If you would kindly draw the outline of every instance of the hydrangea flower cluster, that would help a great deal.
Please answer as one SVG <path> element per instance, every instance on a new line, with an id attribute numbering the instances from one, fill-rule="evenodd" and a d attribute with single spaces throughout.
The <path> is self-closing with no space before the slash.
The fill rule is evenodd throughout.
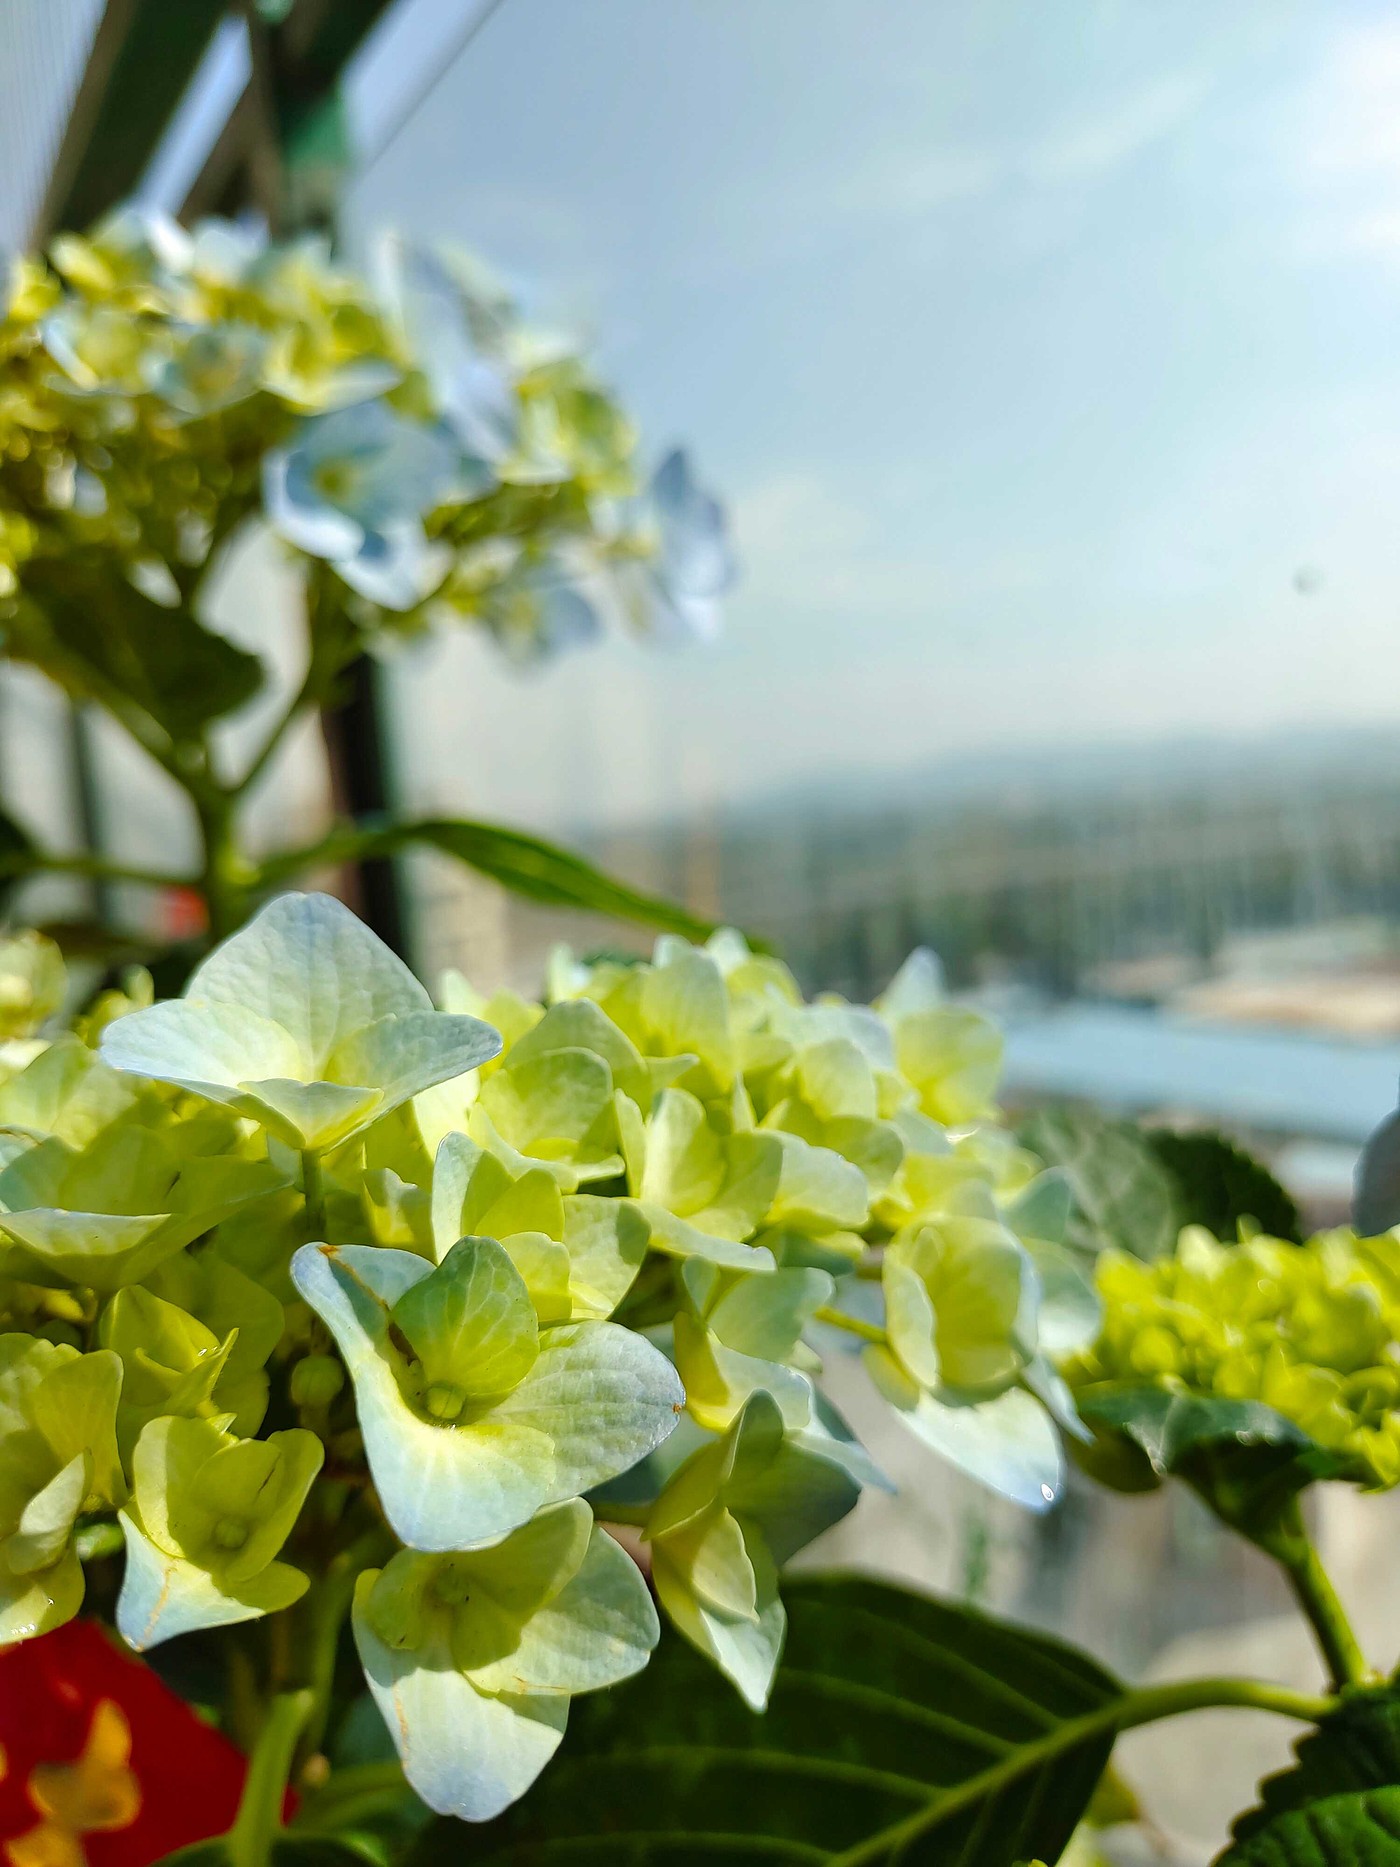
<path id="1" fill-rule="evenodd" d="M 52 956 L 30 939 L 0 949 L 0 992 L 10 1032 L 0 1079 L 0 1644 L 39 1636 L 104 1600 L 133 1648 L 291 1612 L 294 1632 L 260 1646 L 238 1634 L 245 1695 L 306 1684 L 330 1719 L 338 1624 L 348 1608 L 364 1677 L 415 1789 L 436 1810 L 486 1820 L 526 1791 L 558 1745 L 572 1698 L 639 1671 L 661 1636 L 657 1608 L 761 1709 L 785 1637 L 779 1571 L 881 1477 L 820 1390 L 821 1356 L 856 1348 L 899 1417 L 938 1453 L 1016 1499 L 1042 1507 L 1061 1482 L 1058 1424 L 1081 1431 L 1050 1356 L 1085 1348 L 1099 1325 L 1089 1280 L 1062 1239 L 1069 1197 L 996 1123 L 997 1034 L 980 1016 L 946 1002 L 931 958 L 916 954 L 875 1007 L 803 999 L 785 967 L 726 932 L 702 948 L 666 936 L 649 963 L 555 961 L 544 1003 L 445 981 L 441 1006 L 347 909 L 321 895 L 278 897 L 196 969 L 181 999 L 153 1004 L 137 979 L 66 1033 L 40 1022 L 54 1005 Z"/>
<path id="2" fill-rule="evenodd" d="M 1400 1242 L 1392 1232 L 1367 1240 L 1344 1228 L 1316 1234 L 1301 1246 L 1258 1234 L 1223 1244 L 1199 1226 L 1184 1228 L 1174 1254 L 1147 1263 L 1113 1250 L 1097 1259 L 1097 1285 L 1104 1309 L 1101 1332 L 1091 1348 L 1066 1360 L 1064 1372 L 1075 1391 L 1151 1386 L 1173 1393 L 1220 1400 L 1261 1402 L 1341 1460 L 1352 1476 L 1370 1488 L 1390 1488 L 1400 1481 Z"/>
<path id="3" fill-rule="evenodd" d="M 630 422 L 574 355 L 525 331 L 508 299 L 476 269 L 390 239 L 381 250 L 374 285 L 335 264 L 318 238 L 276 246 L 245 225 L 210 219 L 189 233 L 161 215 L 125 208 L 87 236 L 60 235 L 48 256 L 15 265 L 0 318 L 0 588 L 12 650 L 35 658 L 51 591 L 73 583 L 75 559 L 169 607 L 186 605 L 203 569 L 246 520 L 261 518 L 289 548 L 332 573 L 335 602 L 362 632 L 409 628 L 443 614 L 480 622 L 515 656 L 533 656 L 589 637 L 613 616 L 639 628 L 711 633 L 734 569 L 722 515 L 677 451 L 641 486 Z"/>

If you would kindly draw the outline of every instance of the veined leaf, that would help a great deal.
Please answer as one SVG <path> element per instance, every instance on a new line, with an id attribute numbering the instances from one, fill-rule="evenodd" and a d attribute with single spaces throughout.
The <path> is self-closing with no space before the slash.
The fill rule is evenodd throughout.
<path id="1" fill-rule="evenodd" d="M 1393 1786 L 1329 1796 L 1282 1814 L 1243 1842 L 1237 1842 L 1218 1858 L 1216 1867 L 1400 1867 L 1400 1787 Z"/>
<path id="2" fill-rule="evenodd" d="M 1146 1132 L 1147 1143 L 1177 1184 L 1179 1223 L 1204 1225 L 1215 1237 L 1228 1242 L 1236 1237 L 1240 1220 L 1249 1219 L 1271 1237 L 1301 1242 L 1300 1212 L 1294 1199 L 1263 1164 L 1223 1135 L 1210 1132 L 1178 1132 L 1156 1128 Z"/>
<path id="3" fill-rule="evenodd" d="M 1108 1753 L 1118 1684 L 1091 1660 L 1039 1635 L 885 1585 L 855 1578 L 800 1578 L 784 1583 L 790 1625 L 786 1649 L 766 1715 L 742 1711 L 724 1679 L 680 1640 L 666 1640 L 642 1676 L 604 1695 L 576 1702 L 565 1742 L 538 1787 L 515 1808 L 471 1837 L 469 1859 L 497 1863 L 594 1861 L 604 1836 L 608 1858 L 636 1867 L 697 1867 L 720 1858 L 736 1863 L 862 1863 L 902 1861 L 931 1867 L 997 1867 L 1035 1856 L 1056 1860 L 1088 1803 Z M 409 1856 L 410 1867 L 447 1867 L 463 1859 L 464 1833 L 453 1823 L 427 1828 Z M 1066 1747 L 1048 1764 L 1041 1746 L 1063 1734 Z M 895 1827 L 929 1812 L 915 1840 Z M 1085 1717 L 1094 1720 L 1077 1743 L 1066 1729 Z"/>
<path id="4" fill-rule="evenodd" d="M 1296 1746 L 1296 1764 L 1261 1781 L 1259 1805 L 1239 1817 L 1232 1828 L 1236 1846 L 1266 1831 L 1280 1816 L 1318 1801 L 1352 1792 L 1400 1787 L 1400 1690 L 1391 1682 L 1383 1687 L 1349 1693 L 1337 1711 L 1303 1736 Z"/>
<path id="5" fill-rule="evenodd" d="M 1022 1145 L 1038 1155 L 1048 1167 L 1061 1167 L 1070 1183 L 1075 1205 L 1069 1236 L 1073 1243 L 1096 1248 L 1114 1245 L 1144 1260 L 1151 1260 L 1173 1249 L 1181 1222 L 1176 1184 L 1140 1129 L 1130 1123 L 1110 1121 L 1092 1112 L 1067 1106 L 1041 1109 L 1022 1124 L 1018 1137 Z"/>
<path id="6" fill-rule="evenodd" d="M 191 612 L 162 606 L 116 577 L 106 560 L 70 552 L 60 563 L 33 559 L 25 567 L 26 600 L 20 603 L 4 634 L 5 653 L 40 669 L 74 698 L 104 701 L 114 691 L 136 704 L 174 739 L 185 739 L 254 698 L 264 682 L 259 658 L 204 626 Z"/>

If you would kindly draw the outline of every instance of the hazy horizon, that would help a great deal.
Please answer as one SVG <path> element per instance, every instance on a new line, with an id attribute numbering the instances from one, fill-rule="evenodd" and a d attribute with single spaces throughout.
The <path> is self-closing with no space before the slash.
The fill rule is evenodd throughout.
<path id="1" fill-rule="evenodd" d="M 401 688 L 404 780 L 414 797 L 559 829 L 745 806 L 769 795 L 1056 741 L 1069 746 L 1395 722 L 1400 611 L 1400 354 L 1400 21 L 1359 0 L 1319 11 L 1292 0 L 1152 9 L 1088 0 L 1070 16 L 1016 0 L 985 5 L 714 0 L 506 0 L 350 199 L 352 223 L 466 241 L 498 264 L 543 319 L 597 336 L 599 363 L 639 419 L 652 454 L 682 438 L 731 505 L 745 574 L 720 645 L 675 653 L 615 642 L 522 679 L 501 670 L 485 644 L 460 639 L 408 665 Z M 469 0 L 413 0 L 441 40 Z"/>

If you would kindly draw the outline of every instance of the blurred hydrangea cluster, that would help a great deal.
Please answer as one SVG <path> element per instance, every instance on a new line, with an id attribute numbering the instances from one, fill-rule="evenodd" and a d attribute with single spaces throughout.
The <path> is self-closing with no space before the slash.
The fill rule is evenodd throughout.
<path id="1" fill-rule="evenodd" d="M 1068 1198 L 996 1121 L 999 1038 L 981 1016 L 947 1002 L 930 956 L 914 955 L 875 1007 L 803 999 L 786 967 L 724 932 L 703 948 L 663 937 L 650 962 L 554 960 L 545 1001 L 477 994 L 450 974 L 437 1009 L 415 977 L 346 909 L 324 896 L 285 895 L 212 953 L 179 999 L 155 1003 L 140 974 L 62 1030 L 63 968 L 43 941 L 23 935 L 0 947 L 0 1326 L 0 1644 L 43 1634 L 80 1610 L 94 1565 L 121 1634 L 136 1648 L 289 1610 L 310 1617 L 266 1654 L 269 1691 L 286 1656 L 310 1653 L 343 1588 L 365 1677 L 413 1785 L 433 1808 L 483 1820 L 525 1791 L 559 1743 L 571 1697 L 638 1671 L 659 1639 L 659 1607 L 756 1708 L 765 1704 L 784 1637 L 779 1569 L 883 1479 L 821 1389 L 822 1358 L 862 1353 L 875 1386 L 916 1435 L 964 1470 L 1036 1508 L 1060 1485 L 1058 1422 L 1080 1431 L 1050 1356 L 1084 1348 L 1099 1325 L 1089 1277 L 1062 1241 Z"/>
<path id="2" fill-rule="evenodd" d="M 587 638 L 613 617 L 641 629 L 710 633 L 734 571 L 722 515 L 678 451 L 642 486 L 629 421 L 568 348 L 531 336 L 502 292 L 476 268 L 390 239 L 381 249 L 373 285 L 337 264 L 316 237 L 276 246 L 243 224 L 210 219 L 189 232 L 157 214 L 126 208 L 85 237 L 62 234 L 43 258 L 14 265 L 0 325 L 0 591 L 11 636 L 43 626 L 24 605 L 84 565 L 172 608 L 187 602 L 217 550 L 250 518 L 262 518 L 289 548 L 332 574 L 331 595 L 362 633 L 410 628 L 441 614 L 479 621 L 516 657 L 533 657 Z"/>
<path id="3" fill-rule="evenodd" d="M 1353 1478 L 1375 1489 L 1400 1483 L 1400 1243 L 1392 1232 L 1367 1240 L 1344 1228 L 1316 1234 L 1301 1246 L 1259 1234 L 1224 1244 L 1194 1225 L 1183 1230 L 1174 1254 L 1147 1263 L 1114 1250 L 1098 1258 L 1097 1284 L 1103 1307 L 1102 1331 L 1090 1350 L 1068 1359 L 1063 1370 L 1075 1391 L 1154 1386 L 1182 1396 L 1264 1403 L 1341 1461 Z"/>

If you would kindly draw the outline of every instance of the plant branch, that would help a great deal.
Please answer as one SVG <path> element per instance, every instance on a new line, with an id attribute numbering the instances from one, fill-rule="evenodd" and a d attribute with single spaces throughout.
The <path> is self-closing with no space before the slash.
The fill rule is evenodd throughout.
<path id="1" fill-rule="evenodd" d="M 1288 1526 L 1289 1535 L 1264 1545 L 1283 1568 L 1299 1606 L 1311 1626 L 1335 1687 L 1373 1682 L 1376 1675 L 1367 1662 L 1348 1617 L 1315 1548 L 1304 1528 L 1296 1498 L 1292 1504 Z"/>
<path id="2" fill-rule="evenodd" d="M 891 1857 L 956 1814 L 1017 1783 L 1023 1777 L 1093 1739 L 1197 1710 L 1232 1707 L 1261 1710 L 1313 1724 L 1335 1711 L 1341 1702 L 1335 1697 L 1320 1698 L 1268 1683 L 1243 1679 L 1207 1678 L 1144 1687 L 1127 1693 L 1095 1711 L 1070 1720 L 987 1769 L 934 1796 L 924 1807 L 831 1858 L 828 1867 L 862 1867 Z"/>
<path id="3" fill-rule="evenodd" d="M 842 1329 L 867 1341 L 882 1346 L 888 1342 L 885 1328 L 830 1307 L 824 1306 L 814 1312 L 814 1320 Z"/>
<path id="4" fill-rule="evenodd" d="M 83 854 L 65 854 L 28 850 L 16 855 L 13 861 L 0 860 L 0 873 L 17 876 L 38 873 L 68 874 L 80 877 L 157 888 L 195 886 L 200 877 L 186 873 L 173 873 L 113 862 L 98 856 Z"/>
<path id="5" fill-rule="evenodd" d="M 308 1689 L 278 1695 L 272 1701 L 250 1761 L 246 1781 L 235 1822 L 225 1841 L 230 1867 L 269 1867 L 272 1842 L 282 1828 L 282 1808 L 294 1753 L 298 1739 L 313 1708 L 314 1694 Z"/>
<path id="6" fill-rule="evenodd" d="M 320 1155 L 315 1149 L 306 1149 L 301 1152 L 302 1179 L 308 1242 L 316 1243 L 322 1240 L 325 1230 L 324 1187 Z"/>

